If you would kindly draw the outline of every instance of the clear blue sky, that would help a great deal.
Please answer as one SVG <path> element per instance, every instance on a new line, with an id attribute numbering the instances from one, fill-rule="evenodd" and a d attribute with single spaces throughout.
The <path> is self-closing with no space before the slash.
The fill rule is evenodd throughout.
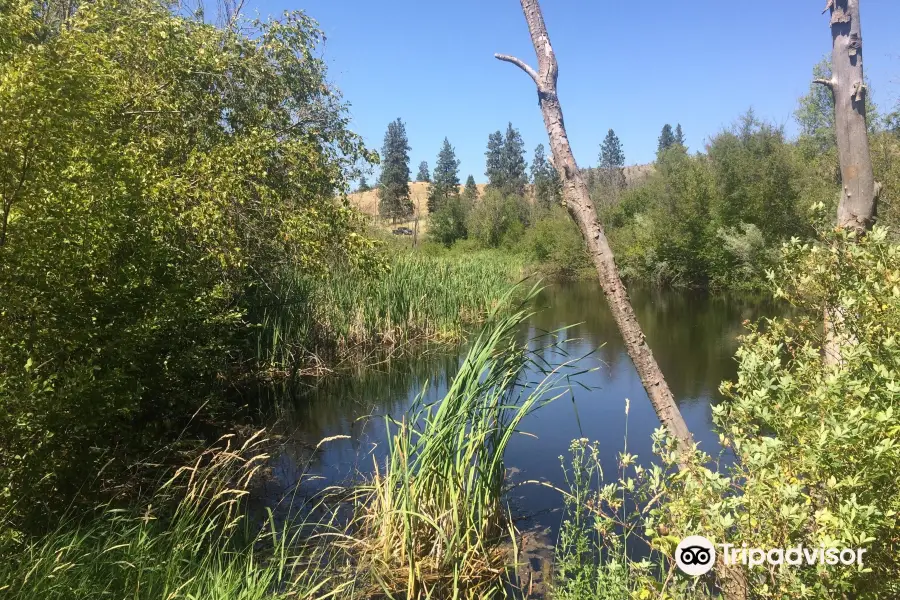
<path id="1" fill-rule="evenodd" d="M 820 14 L 826 0 L 782 0 L 773 4 L 732 0 L 698 0 L 689 5 L 669 0 L 542 0 L 543 12 L 560 66 L 559 90 L 571 142 L 580 167 L 596 164 L 601 139 L 611 127 L 622 140 L 628 164 L 652 162 L 662 124 L 681 122 L 691 150 L 701 149 L 708 138 L 752 106 L 759 116 L 786 126 L 790 135 L 796 131 L 792 115 L 799 97 L 807 92 L 813 65 L 831 50 L 827 15 Z M 387 123 L 399 116 L 407 125 L 413 175 L 422 159 L 432 168 L 445 135 L 456 148 L 462 181 L 470 174 L 484 182 L 484 153 L 488 135 L 511 121 L 523 134 L 530 162 L 533 147 L 547 141 L 532 81 L 516 67 L 493 59 L 494 52 L 513 54 L 536 64 L 526 25 L 518 0 L 385 0 L 379 3 L 361 0 L 246 0 L 244 14 L 275 15 L 286 9 L 302 9 L 317 20 L 328 38 L 324 51 L 331 78 L 351 105 L 352 126 L 372 148 L 380 150 Z M 874 99 L 883 110 L 896 104 L 900 91 L 900 0 L 861 0 L 866 73 L 874 90 Z"/>

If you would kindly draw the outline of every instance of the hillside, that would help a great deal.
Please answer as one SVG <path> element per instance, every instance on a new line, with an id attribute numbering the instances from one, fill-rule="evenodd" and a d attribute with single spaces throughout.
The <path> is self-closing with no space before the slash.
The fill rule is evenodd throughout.
<path id="1" fill-rule="evenodd" d="M 366 192 L 356 192 L 348 195 L 350 204 L 365 214 L 375 217 L 378 213 L 378 203 L 377 190 L 373 189 Z M 425 182 L 410 182 L 410 197 L 414 206 L 414 214 L 423 217 L 427 215 L 427 203 L 429 183 Z M 626 186 L 631 187 L 639 184 L 655 171 L 653 164 L 625 166 Z M 484 194 L 487 184 L 477 184 L 479 197 Z M 465 186 L 460 186 L 461 194 Z M 585 173 L 591 169 L 584 169 Z"/>

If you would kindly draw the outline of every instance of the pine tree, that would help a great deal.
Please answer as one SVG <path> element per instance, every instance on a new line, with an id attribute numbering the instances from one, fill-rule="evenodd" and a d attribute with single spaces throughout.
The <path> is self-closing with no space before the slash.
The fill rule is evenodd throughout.
<path id="1" fill-rule="evenodd" d="M 535 200 L 538 206 L 548 209 L 558 201 L 558 194 L 559 180 L 558 175 L 550 162 L 545 158 L 545 150 L 543 144 L 540 144 L 535 148 L 533 160 L 531 166 L 531 174 L 534 185 Z"/>
<path id="2" fill-rule="evenodd" d="M 413 210 L 413 205 L 409 197 L 409 179 L 410 175 L 409 160 L 409 147 L 405 126 L 399 118 L 389 124 L 385 135 L 382 153 L 382 168 L 379 186 L 379 209 L 382 216 L 393 221 L 410 215 Z"/>
<path id="3" fill-rule="evenodd" d="M 502 162 L 504 141 L 502 132 L 498 130 L 490 135 L 488 142 L 486 154 L 486 169 L 485 174 L 488 179 L 488 187 L 499 189 L 505 185 L 503 166 Z"/>
<path id="4" fill-rule="evenodd" d="M 435 166 L 433 182 L 429 189 L 428 206 L 429 212 L 433 213 L 440 209 L 449 197 L 459 195 L 459 183 L 458 170 L 460 162 L 456 157 L 455 152 L 448 139 L 445 138 Z"/>
<path id="5" fill-rule="evenodd" d="M 427 161 L 422 161 L 419 165 L 416 181 L 421 182 L 430 182 L 431 180 Z"/>
<path id="6" fill-rule="evenodd" d="M 686 141 L 683 132 L 681 124 L 680 123 L 676 126 L 674 138 L 675 140 L 675 144 L 679 145 L 686 148 Z"/>
<path id="7" fill-rule="evenodd" d="M 359 184 L 357 190 L 359 192 L 367 192 L 371 190 L 371 186 L 369 185 L 365 176 L 361 176 Z"/>
<path id="8" fill-rule="evenodd" d="M 501 164 L 504 175 L 502 188 L 505 194 L 512 194 L 523 196 L 528 179 L 526 171 L 527 167 L 524 154 L 524 143 L 518 130 L 509 123 L 504 139 Z"/>
<path id="9" fill-rule="evenodd" d="M 624 167 L 625 159 L 624 152 L 621 143 L 614 130 L 610 129 L 602 144 L 599 159 L 600 174 L 603 182 L 609 189 L 615 191 L 623 189 L 625 185 Z"/>
<path id="10" fill-rule="evenodd" d="M 463 194 L 464 199 L 471 204 L 477 200 L 478 196 L 478 189 L 474 177 L 471 175 L 469 175 L 466 181 L 465 188 Z"/>
<path id="11" fill-rule="evenodd" d="M 672 147 L 676 142 L 675 136 L 670 124 L 665 124 L 658 140 L 658 154 Z"/>

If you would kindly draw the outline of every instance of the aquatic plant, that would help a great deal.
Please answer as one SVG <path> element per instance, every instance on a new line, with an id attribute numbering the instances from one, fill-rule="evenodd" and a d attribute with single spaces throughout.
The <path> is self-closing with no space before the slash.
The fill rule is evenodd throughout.
<path id="1" fill-rule="evenodd" d="M 383 467 L 376 462 L 373 477 L 353 492 L 354 517 L 351 537 L 338 541 L 355 559 L 371 593 L 415 597 L 487 597 L 501 592 L 504 577 L 515 553 L 515 534 L 503 498 L 506 475 L 503 458 L 507 445 L 526 415 L 564 392 L 556 386 L 561 373 L 571 365 L 567 360 L 549 372 L 517 337 L 523 323 L 531 314 L 522 307 L 510 312 L 495 311 L 476 339 L 444 398 L 436 404 L 424 404 L 424 391 L 407 415 L 398 420 L 387 417 L 390 436 L 389 457 Z M 537 384 L 524 384 L 523 371 L 534 368 L 545 375 Z"/>

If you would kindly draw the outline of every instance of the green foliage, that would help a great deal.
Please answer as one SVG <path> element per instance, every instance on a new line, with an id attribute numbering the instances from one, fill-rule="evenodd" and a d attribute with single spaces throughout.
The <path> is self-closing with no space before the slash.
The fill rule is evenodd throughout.
<path id="1" fill-rule="evenodd" d="M 248 513 L 248 494 L 265 474 L 261 467 L 268 457 L 264 452 L 264 440 L 255 435 L 240 445 L 233 436 L 225 436 L 218 445 L 199 455 L 195 463 L 178 470 L 171 478 L 133 507 L 105 507 L 95 519 L 66 522 L 58 529 L 6 556 L 0 564 L 0 594 L 8 600 L 69 600 L 75 598 L 132 598 L 136 600 L 167 598 L 201 598 L 205 600 L 275 600 L 291 598 L 325 597 L 326 592 L 337 596 L 351 586 L 346 579 L 338 579 L 330 572 L 328 556 L 319 548 L 306 542 L 299 523 L 277 523 L 270 513 L 262 525 Z"/>
<path id="2" fill-rule="evenodd" d="M 485 153 L 486 161 L 486 169 L 485 174 L 488 179 L 488 185 L 495 188 L 501 188 L 504 182 L 503 155 L 504 140 L 502 132 L 499 130 L 489 135 L 487 149 Z"/>
<path id="3" fill-rule="evenodd" d="M 413 593 L 415 589 L 429 589 L 428 597 L 487 598 L 501 595 L 508 559 L 508 549 L 503 544 L 515 544 L 509 509 L 503 501 L 506 481 L 504 451 L 526 415 L 562 393 L 560 369 L 547 373 L 539 351 L 532 351 L 516 337 L 530 314 L 525 304 L 494 314 L 472 345 L 441 402 L 427 404 L 425 390 L 402 421 L 386 417 L 386 427 L 391 434 L 387 464 L 354 493 L 355 522 L 353 538 L 337 545 L 347 548 L 357 566 L 356 579 L 364 597 L 427 597 Z M 546 376 L 538 383 L 522 386 L 520 375 L 527 369 Z M 532 289 L 525 299 L 531 299 L 538 290 Z"/>
<path id="4" fill-rule="evenodd" d="M 524 144 L 520 132 L 509 123 L 504 138 L 501 162 L 503 170 L 503 179 L 500 187 L 507 194 L 514 194 L 524 197 L 525 187 L 528 182 L 526 171 L 527 165 L 524 155 Z"/>
<path id="5" fill-rule="evenodd" d="M 582 238 L 577 226 L 562 206 L 553 206 L 534 220 L 532 226 L 527 229 L 520 245 L 529 260 L 538 265 L 538 270 L 545 274 L 556 276 L 575 277 L 582 271 L 590 268 L 591 264 Z"/>
<path id="6" fill-rule="evenodd" d="M 477 186 L 473 176 L 469 175 L 466 181 L 463 193 L 463 198 L 468 202 L 470 206 L 477 200 L 479 195 Z"/>
<path id="7" fill-rule="evenodd" d="M 422 161 L 419 165 L 418 169 L 418 173 L 416 177 L 416 182 L 431 182 L 431 177 L 430 175 L 427 161 Z"/>
<path id="8" fill-rule="evenodd" d="M 0 22 L 0 184 L 3 206 L 0 279 L 4 302 L 0 318 L 0 514 L 19 526 L 46 520 L 46 505 L 69 495 L 99 463 L 119 458 L 119 448 L 135 448 L 180 429 L 239 355 L 248 338 L 248 291 L 266 289 L 287 264 L 311 274 L 322 273 L 333 259 L 353 264 L 368 253 L 368 242 L 357 233 L 352 211 L 332 197 L 342 191 L 358 160 L 372 158 L 347 127 L 347 113 L 325 78 L 325 67 L 316 50 L 322 35 L 303 13 L 287 13 L 280 21 L 250 22 L 222 30 L 177 15 L 151 0 L 105 0 L 84 4 L 57 30 L 46 25 L 40 4 L 19 0 L 5 3 Z"/>
<path id="9" fill-rule="evenodd" d="M 513 257 L 485 251 L 460 255 L 442 253 L 436 256 L 404 251 L 392 255 L 381 272 L 348 267 L 336 267 L 327 277 L 314 279 L 301 269 L 288 269 L 273 287 L 270 303 L 255 310 L 254 319 L 260 326 L 257 332 L 257 354 L 264 368 L 277 372 L 293 372 L 309 368 L 314 369 L 330 359 L 345 358 L 353 353 L 367 353 L 379 346 L 401 347 L 417 341 L 458 341 L 467 327 L 481 322 L 521 273 L 520 261 Z"/>
<path id="10" fill-rule="evenodd" d="M 535 149 L 534 156 L 531 166 L 531 175 L 534 186 L 534 198 L 537 206 L 546 211 L 552 207 L 561 203 L 562 197 L 561 180 L 551 161 L 547 160 L 543 144 L 539 144 Z"/>
<path id="11" fill-rule="evenodd" d="M 521 237 L 529 220 L 529 208 L 526 201 L 521 196 L 505 195 L 496 189 L 488 189 L 481 200 L 469 212 L 467 227 L 470 238 L 476 240 L 483 248 L 496 248 L 502 245 L 512 245 Z"/>
<path id="12" fill-rule="evenodd" d="M 900 271 L 900 247 L 889 241 L 886 230 L 877 227 L 860 241 L 843 232 L 829 231 L 813 244 L 794 239 L 784 247 L 783 263 L 769 274 L 777 295 L 795 307 L 791 317 L 767 320 L 762 326 L 750 325 L 737 354 L 739 365 L 737 381 L 723 384 L 724 403 L 713 407 L 713 418 L 723 446 L 734 451 L 736 459 L 728 470 L 709 469 L 709 457 L 699 452 L 686 457 L 675 450 L 674 442 L 658 430 L 653 443 L 661 463 L 648 470 L 637 465 L 604 496 L 607 507 L 621 494 L 635 509 L 623 519 L 613 510 L 601 511 L 604 528 L 618 524 L 620 531 L 640 534 L 669 566 L 676 543 L 686 535 L 702 534 L 715 543 L 745 544 L 751 548 L 833 547 L 866 549 L 861 565 L 807 565 L 743 569 L 751 588 L 749 598 L 895 598 L 900 592 L 897 581 L 900 486 L 896 474 L 900 465 L 900 421 L 895 408 L 900 395 Z M 827 364 L 823 359 L 822 317 L 827 307 L 837 307 L 843 318 L 832 320 L 836 339 L 843 340 L 839 364 Z M 645 565 L 632 563 L 627 566 L 636 588 L 659 594 L 659 579 L 644 575 Z M 695 581 L 670 570 L 668 593 L 679 598 L 678 588 Z M 710 597 L 702 587 L 686 597 Z M 718 566 L 712 572 L 722 582 Z M 675 474 L 679 462 L 686 467 Z"/>
<path id="13" fill-rule="evenodd" d="M 674 143 L 681 146 L 686 147 L 686 139 L 683 132 L 680 122 L 676 127 L 674 137 Z"/>
<path id="14" fill-rule="evenodd" d="M 433 213 L 439 210 L 448 200 L 459 197 L 459 181 L 458 170 L 460 162 L 456 157 L 455 152 L 448 139 L 445 137 L 434 171 L 434 180 L 430 188 L 428 200 L 428 211 Z"/>
<path id="15" fill-rule="evenodd" d="M 658 148 L 657 153 L 660 154 L 669 149 L 677 143 L 676 137 L 672 129 L 671 125 L 667 123 L 664 126 L 658 139 Z"/>
<path id="16" fill-rule="evenodd" d="M 689 155 L 683 145 L 677 144 L 659 154 L 655 172 L 640 187 L 624 191 L 619 204 L 601 209 L 617 258 L 625 275 L 655 282 L 679 285 L 723 287 L 758 287 L 764 284 L 764 272 L 775 260 L 775 251 L 783 241 L 794 235 L 809 236 L 812 232 L 803 211 L 815 200 L 832 193 L 816 176 L 816 170 L 803 162 L 802 155 L 786 141 L 782 129 L 757 120 L 751 110 L 732 128 L 722 131 L 709 142 L 706 155 Z"/>
<path id="17" fill-rule="evenodd" d="M 524 143 L 518 130 L 509 123 L 505 135 L 498 131 L 489 136 L 488 147 L 486 154 L 486 174 L 488 178 L 488 185 L 506 195 L 515 195 L 524 196 L 525 187 L 528 182 L 528 177 L 526 172 L 527 166 L 524 156 Z"/>
<path id="18" fill-rule="evenodd" d="M 357 188 L 357 192 L 367 192 L 372 189 L 364 175 L 360 179 L 359 184 Z"/>
<path id="19" fill-rule="evenodd" d="M 404 123 L 399 118 L 389 124 L 385 135 L 382 153 L 382 168 L 379 183 L 379 211 L 382 217 L 394 220 L 406 217 L 413 213 L 413 204 L 409 197 L 409 180 L 410 176 L 409 159 L 409 146 Z"/>
<path id="20" fill-rule="evenodd" d="M 599 159 L 600 183 L 609 191 L 616 193 L 625 187 L 625 177 L 624 173 L 625 157 L 621 142 L 612 129 L 610 129 L 602 144 Z"/>
<path id="21" fill-rule="evenodd" d="M 430 238 L 448 248 L 457 241 L 468 237 L 468 231 L 467 224 L 472 205 L 468 198 L 457 193 L 445 199 L 436 213 L 431 216 L 428 233 Z"/>

